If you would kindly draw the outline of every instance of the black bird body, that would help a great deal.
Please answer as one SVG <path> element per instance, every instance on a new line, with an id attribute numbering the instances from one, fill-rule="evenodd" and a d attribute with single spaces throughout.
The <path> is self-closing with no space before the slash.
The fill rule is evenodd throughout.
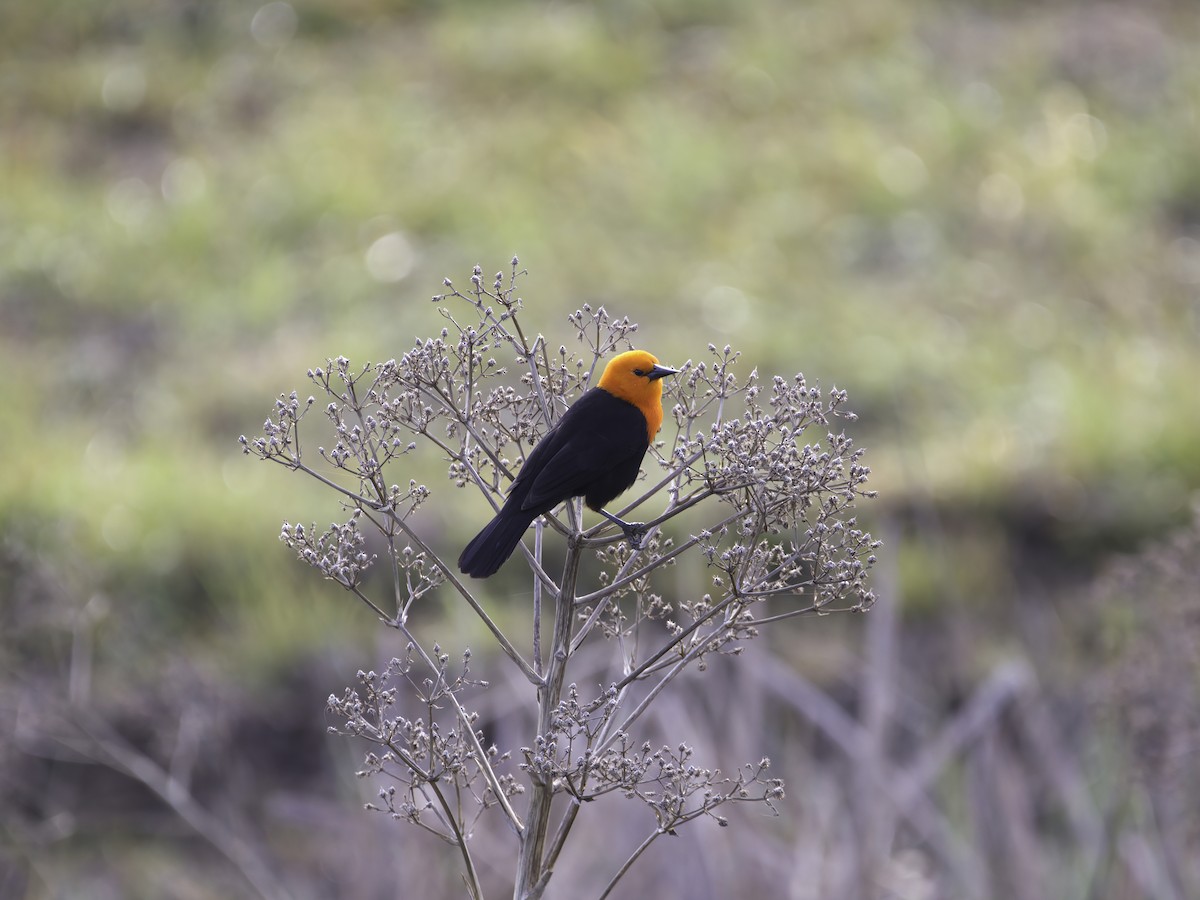
<path id="1" fill-rule="evenodd" d="M 660 377 L 673 372 L 642 351 L 633 351 L 614 358 L 599 385 L 585 392 L 530 452 L 512 485 L 505 503 L 490 523 L 465 547 L 458 561 L 462 572 L 480 578 L 493 574 L 513 552 L 530 523 L 570 498 L 582 496 L 588 508 L 598 511 L 634 484 L 652 435 L 662 422 Z M 623 384 L 609 379 L 615 363 L 625 357 L 637 358 Z M 606 379 L 620 391 L 633 399 L 624 399 L 606 388 Z"/>

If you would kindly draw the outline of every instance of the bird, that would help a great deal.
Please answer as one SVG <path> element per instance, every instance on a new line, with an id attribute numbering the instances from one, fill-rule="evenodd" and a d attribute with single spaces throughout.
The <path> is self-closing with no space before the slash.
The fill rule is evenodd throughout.
<path id="1" fill-rule="evenodd" d="M 483 579 L 495 573 L 514 551 L 531 522 L 563 502 L 582 495 L 587 506 L 620 526 L 635 548 L 639 546 L 645 527 L 624 521 L 602 508 L 635 483 L 645 453 L 663 423 L 662 379 L 680 371 L 662 364 L 648 351 L 629 350 L 610 359 L 597 385 L 581 395 L 533 448 L 510 487 L 507 499 L 493 519 L 468 543 L 457 561 L 462 573 Z"/>

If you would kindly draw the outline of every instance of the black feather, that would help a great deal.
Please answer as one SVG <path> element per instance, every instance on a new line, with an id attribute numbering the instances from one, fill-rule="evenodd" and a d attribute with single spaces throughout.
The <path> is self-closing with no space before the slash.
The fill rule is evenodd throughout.
<path id="1" fill-rule="evenodd" d="M 581 396 L 532 450 L 513 483 L 506 502 L 492 521 L 470 542 L 459 557 L 459 567 L 465 574 L 481 578 L 494 574 L 515 549 L 526 529 L 536 518 L 572 497 L 582 496 L 591 509 L 600 509 L 634 484 L 650 440 L 646 418 L 635 405 L 595 387 Z"/>

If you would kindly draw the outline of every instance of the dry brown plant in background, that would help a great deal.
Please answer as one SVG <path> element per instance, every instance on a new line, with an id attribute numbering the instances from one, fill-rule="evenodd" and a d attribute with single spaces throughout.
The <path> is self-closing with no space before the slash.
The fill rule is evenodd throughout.
<path id="1" fill-rule="evenodd" d="M 506 634 L 484 604 L 485 584 L 465 581 L 453 564 L 459 547 L 434 547 L 422 532 L 420 511 L 428 504 L 454 501 L 403 475 L 409 454 L 432 451 L 446 461 L 448 479 L 459 488 L 478 490 L 497 509 L 522 460 L 578 394 L 587 389 L 605 357 L 630 347 L 637 324 L 586 305 L 568 318 L 571 339 L 561 346 L 527 330 L 517 284 L 523 273 L 514 257 L 510 271 L 487 281 L 477 266 L 464 293 L 446 279 L 447 292 L 434 298 L 446 325 L 396 359 L 372 366 L 338 358 L 308 372 L 316 396 L 281 395 L 260 437 L 241 439 L 245 452 L 315 478 L 337 496 L 347 516 L 328 528 L 285 523 L 280 537 L 305 561 L 349 592 L 408 643 L 406 652 L 328 700 L 336 730 L 369 743 L 361 775 L 380 780 L 378 809 L 435 834 L 456 848 L 468 894 L 483 895 L 471 838 L 482 815 L 500 816 L 515 837 L 514 898 L 540 897 L 585 802 L 616 793 L 649 808 L 654 824 L 599 892 L 605 898 L 653 840 L 703 816 L 725 825 L 721 806 L 750 802 L 773 810 L 784 789 L 764 757 L 727 773 L 695 760 L 686 734 L 661 747 L 638 735 L 645 712 L 680 675 L 715 654 L 735 655 L 767 625 L 798 616 L 869 608 L 874 598 L 865 581 L 878 543 L 855 523 L 855 503 L 865 495 L 869 470 L 838 420 L 851 420 L 845 392 L 809 385 L 802 375 L 762 379 L 755 369 L 739 378 L 736 351 L 709 345 L 705 359 L 685 363 L 664 396 L 668 424 L 620 515 L 645 517 L 646 539 L 635 549 L 607 522 L 586 526 L 577 500 L 535 524 L 520 553 L 530 570 L 531 633 Z M 468 701 L 488 686 L 471 673 L 472 649 L 419 639 L 413 623 L 436 594 L 446 603 L 467 603 L 523 684 L 536 727 L 522 746 L 492 747 Z M 620 661 L 607 683 L 575 684 L 569 676 L 579 648 L 596 641 L 614 642 Z M 704 572 L 704 589 L 673 596 L 666 573 L 678 565 Z M 561 572 L 547 572 L 543 547 L 556 538 L 567 546 Z M 543 605 L 554 623 L 547 643 L 541 633 Z"/>

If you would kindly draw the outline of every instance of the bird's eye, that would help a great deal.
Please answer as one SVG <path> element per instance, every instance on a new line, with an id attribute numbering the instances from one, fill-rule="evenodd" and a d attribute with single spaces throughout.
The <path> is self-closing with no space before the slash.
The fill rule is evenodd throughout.
<path id="1" fill-rule="evenodd" d="M 642 377 L 646 374 L 643 370 L 639 368 L 635 368 L 632 373 L 636 376 Z"/>

